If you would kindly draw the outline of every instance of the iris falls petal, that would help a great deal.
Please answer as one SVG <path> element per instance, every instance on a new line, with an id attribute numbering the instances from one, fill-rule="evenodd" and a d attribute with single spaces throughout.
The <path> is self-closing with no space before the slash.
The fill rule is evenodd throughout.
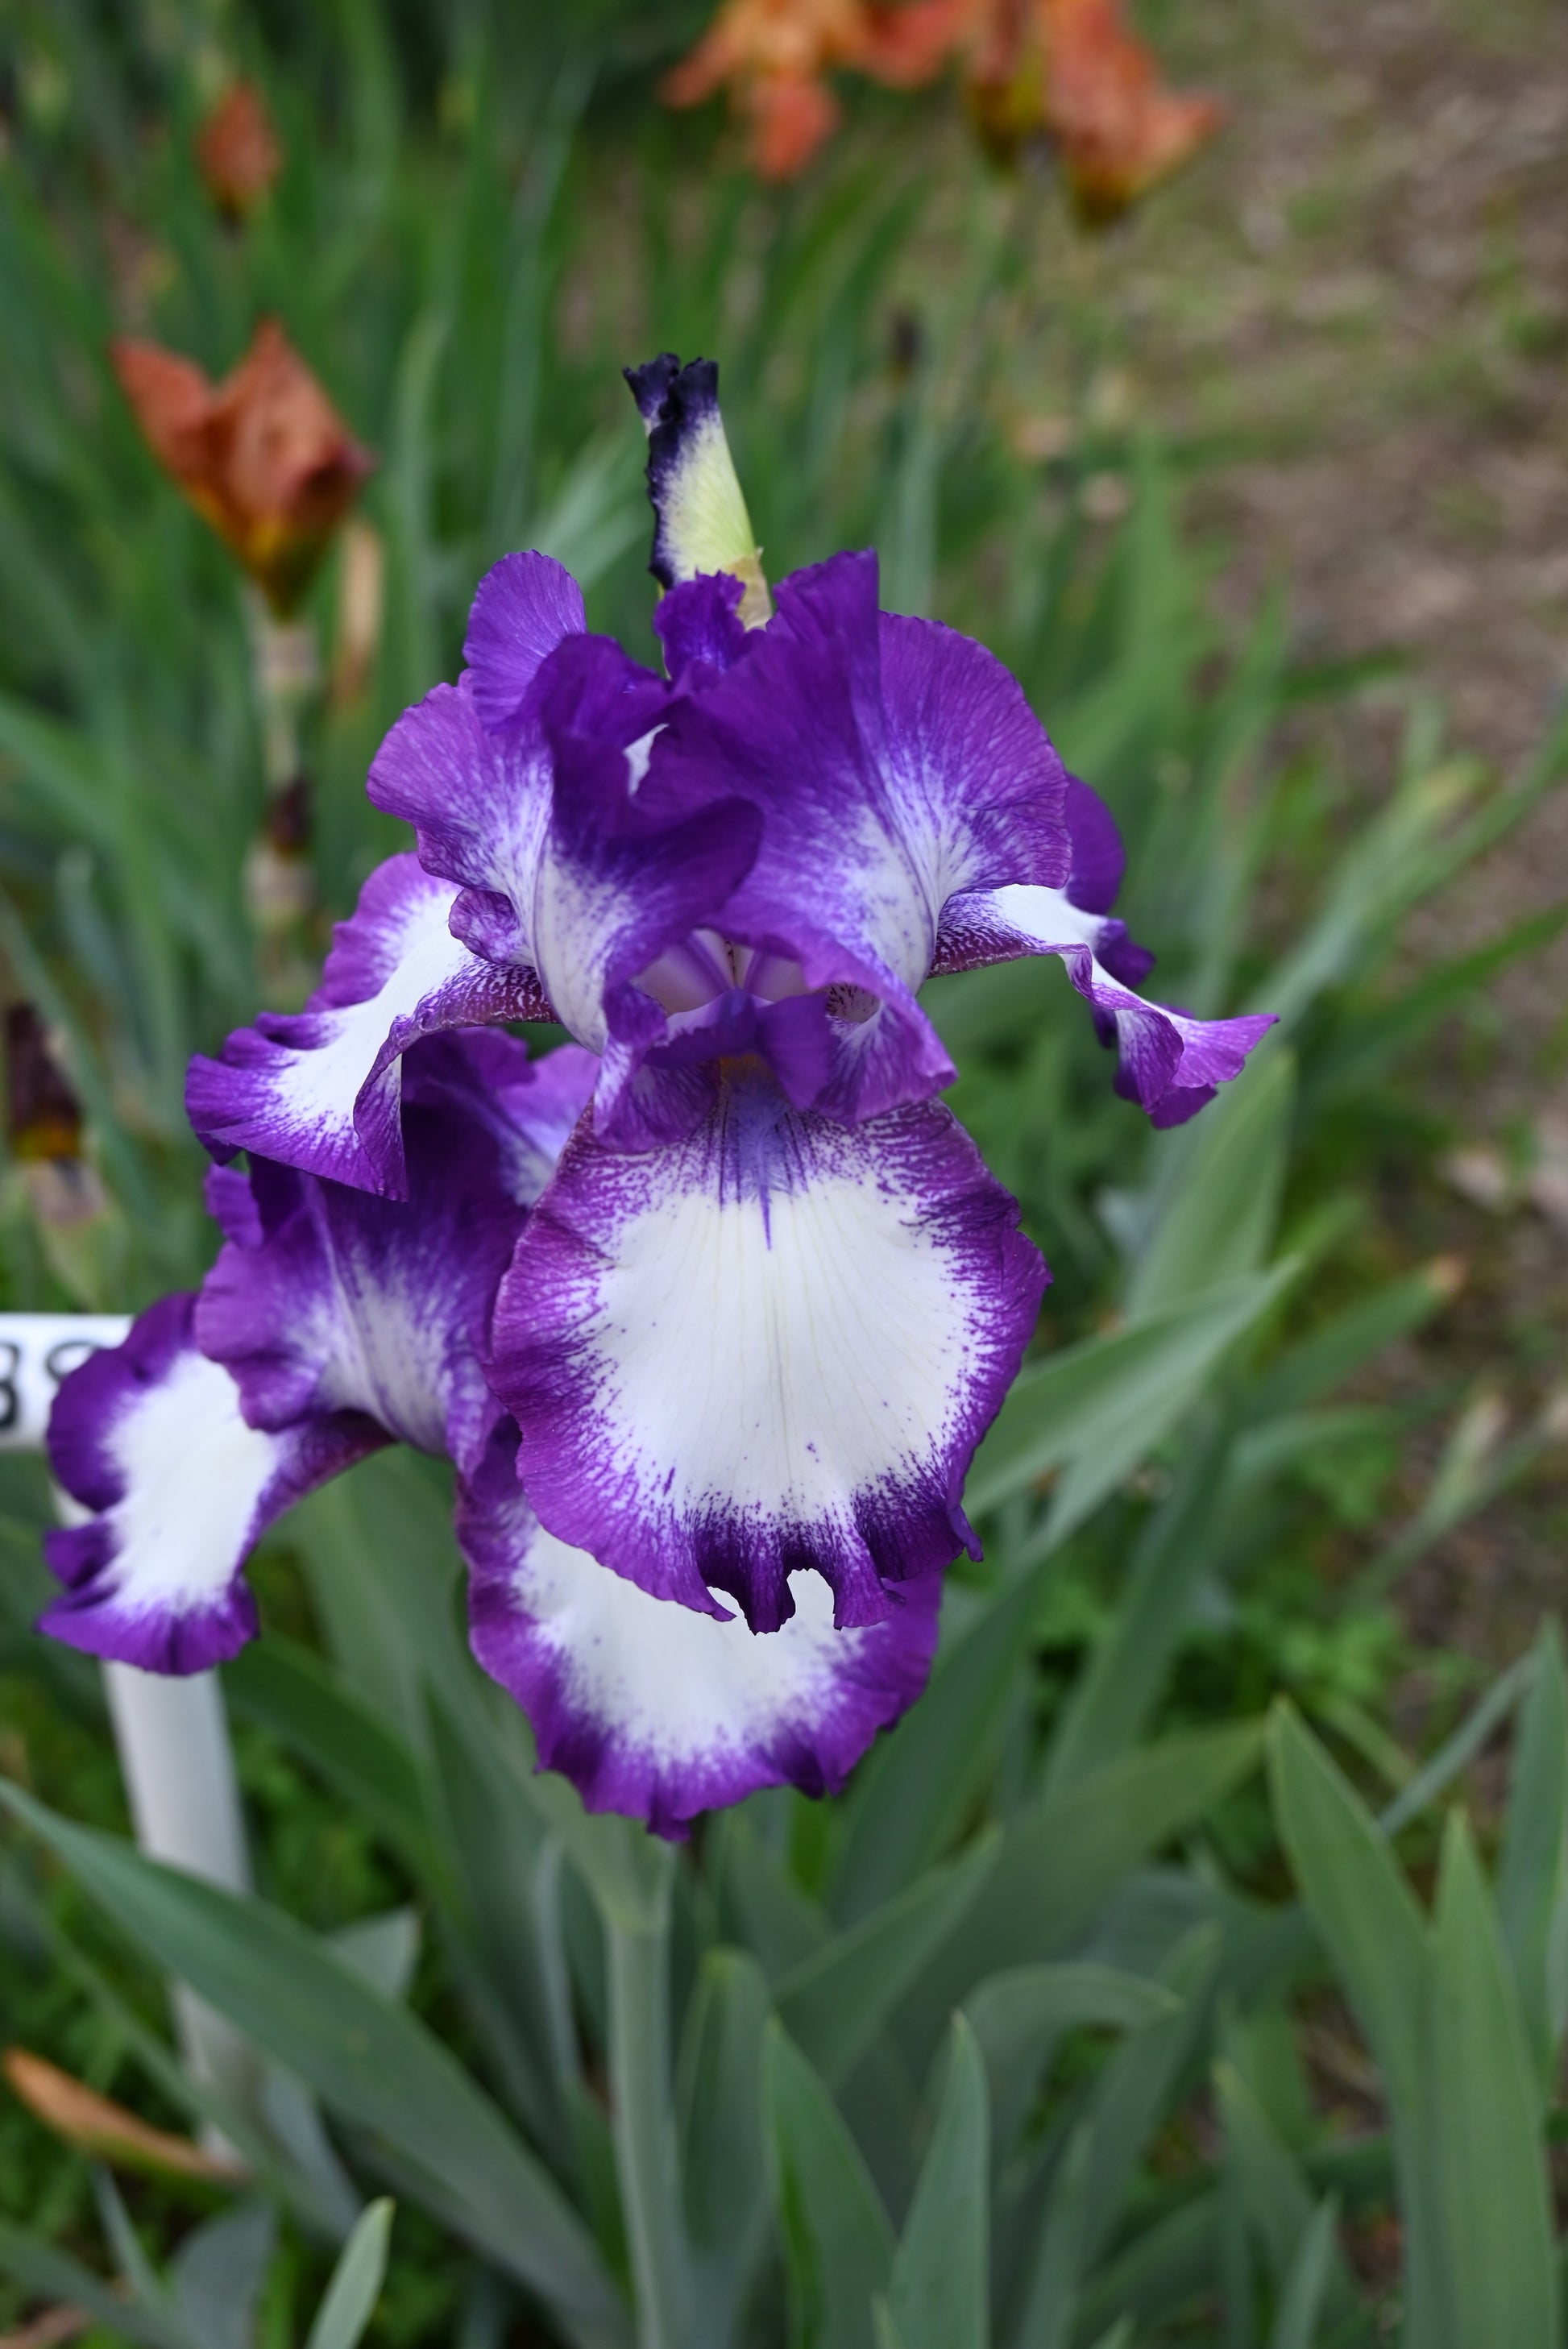
<path id="1" fill-rule="evenodd" d="M 542 1528 L 515 1475 L 515 1434 L 498 1431 L 491 1455 L 459 1503 L 458 1531 L 470 1566 L 470 1633 L 478 1659 L 529 1715 L 542 1764 L 568 1775 L 590 1809 L 621 1812 L 678 1837 L 699 1812 L 736 1803 L 760 1787 L 790 1784 L 813 1795 L 837 1791 L 878 1730 L 897 1719 L 924 1687 L 937 1636 L 941 1578 L 933 1574 L 902 1586 L 885 1620 L 862 1630 L 835 1630 L 831 1594 L 816 1577 L 805 1577 L 796 1593 L 796 1611 L 779 1631 L 757 1636 L 738 1619 L 719 1619 L 649 1594 Z"/>
<path id="2" fill-rule="evenodd" d="M 208 1196 L 227 1240 L 200 1295 L 167 1298 L 140 1318 L 121 1347 L 97 1354 L 62 1383 L 49 1426 L 54 1473 L 88 1520 L 49 1536 L 48 1559 L 66 1587 L 45 1627 L 78 1647 L 163 1671 L 193 1671 L 238 1651 L 256 1627 L 240 1568 L 268 1525 L 304 1492 L 390 1440 L 451 1455 L 461 1470 L 478 1464 L 499 1412 L 483 1377 L 491 1301 L 531 1204 L 548 1179 L 565 1135 L 591 1093 L 596 1063 L 573 1046 L 534 1061 L 513 1038 L 483 1030 L 423 1038 L 408 1053 L 405 1086 L 409 1199 L 395 1201 L 255 1158 L 249 1175 L 215 1168 Z"/>
<path id="3" fill-rule="evenodd" d="M 1274 1022 L 1273 1014 L 1204 1020 L 1169 1006 L 1150 1002 L 1132 991 L 1149 974 L 1155 958 L 1129 936 L 1126 925 L 1111 914 L 1126 863 L 1117 823 L 1099 796 L 1078 779 L 1068 777 L 1065 809 L 1071 843 L 1071 870 L 1063 887 L 1008 884 L 969 888 L 950 899 L 944 915 L 934 961 L 938 972 L 956 973 L 1030 953 L 1059 955 L 1075 988 L 1088 1001 L 1103 1042 L 1119 1046 L 1118 1092 L 1144 1107 L 1158 1128 L 1184 1123 L 1212 1098 L 1216 1087 L 1239 1076 L 1252 1050 Z"/>
<path id="4" fill-rule="evenodd" d="M 482 1372 L 490 1306 L 531 1203 L 548 1178 L 572 1119 L 590 1097 L 596 1063 L 572 1046 L 535 1062 L 512 1037 L 473 1031 L 425 1040 L 408 1054 L 404 1092 L 408 1200 L 390 1201 L 263 1161 L 252 1168 L 255 1234 L 231 1238 L 205 1281 L 194 1315 L 197 1340 L 237 1381 L 246 1416 L 259 1427 L 283 1428 L 304 1415 L 359 1411 L 400 1441 L 468 1463 L 494 1413 Z"/>
<path id="5" fill-rule="evenodd" d="M 266 1527 L 298 1497 L 387 1440 L 373 1422 L 355 1414 L 324 1414 L 277 1431 L 253 1428 L 242 1416 L 235 1380 L 198 1349 L 192 1329 L 194 1297 L 166 1297 L 139 1318 L 122 1345 L 96 1353 L 61 1385 L 51 1419 L 48 1451 L 56 1478 L 91 1516 L 45 1537 L 47 1562 L 65 1588 L 42 1618 L 41 1628 L 78 1650 L 157 1671 L 182 1673 L 203 1670 L 233 1655 L 255 1633 L 255 1609 L 240 1573 L 243 1561 Z"/>
<path id="6" fill-rule="evenodd" d="M 948 908 L 939 969 L 962 970 L 1027 954 L 1059 955 L 1075 988 L 1089 1002 L 1105 1041 L 1117 1043 L 1119 1054 L 1117 1090 L 1143 1107 L 1158 1127 L 1183 1123 L 1212 1099 L 1215 1087 L 1239 1076 L 1251 1051 L 1274 1022 L 1273 1015 L 1248 1015 L 1209 1020 L 1143 999 L 1115 975 L 1117 957 L 1142 953 L 1130 948 L 1123 923 L 1081 909 L 1062 891 L 1013 886 L 958 899 Z"/>
<path id="7" fill-rule="evenodd" d="M 891 1610 L 887 1588 L 940 1571 L 972 1537 L 960 1502 L 968 1462 L 1022 1360 L 1047 1275 L 1037 1250 L 1016 1229 L 1017 1210 L 945 1107 L 918 1103 L 854 1129 L 794 1111 L 756 1063 L 729 1077 L 704 1122 L 686 1141 L 644 1155 L 618 1154 L 580 1126 L 529 1223 L 496 1302 L 491 1381 L 521 1428 L 519 1472 L 546 1528 L 656 1597 L 721 1616 L 715 1590 L 733 1596 L 755 1631 L 772 1630 L 793 1614 L 790 1576 L 815 1568 L 832 1588 L 840 1628 L 880 1622 Z"/>

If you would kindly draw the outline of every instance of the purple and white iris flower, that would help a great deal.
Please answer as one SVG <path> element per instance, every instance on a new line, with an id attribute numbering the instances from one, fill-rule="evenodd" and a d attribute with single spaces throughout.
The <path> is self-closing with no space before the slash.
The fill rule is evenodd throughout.
<path id="1" fill-rule="evenodd" d="M 62 1590 L 46 1627 L 83 1649 L 173 1672 L 231 1656 L 256 1628 L 241 1568 L 260 1534 L 293 1499 L 383 1443 L 401 1440 L 453 1460 L 475 1654 L 529 1713 L 542 1764 L 566 1772 L 587 1801 L 678 1835 L 696 1814 L 774 1783 L 830 1791 L 925 1683 L 945 1567 L 975 1540 L 961 1506 L 965 1471 L 1025 1353 L 1047 1275 L 1007 1195 L 938 1096 L 955 1072 L 917 997 L 926 978 L 1030 953 L 1058 955 L 1119 1059 L 1118 1084 L 1163 1125 L 1189 1116 L 1240 1070 L 1268 1019 L 1196 1020 L 1137 993 L 1150 961 L 1111 914 L 1123 857 L 1112 819 L 1062 765 L 1015 680 L 984 647 L 937 624 L 880 612 L 874 555 L 846 553 L 768 587 L 718 413 L 715 368 L 665 357 L 628 377 L 649 434 L 662 677 L 586 629 L 580 590 L 542 554 L 506 556 L 479 586 L 458 685 L 439 685 L 395 725 L 370 770 L 371 799 L 412 825 L 416 845 L 374 872 L 302 1014 L 263 1018 L 192 1067 L 187 1098 L 226 1242 L 199 1295 L 165 1299 L 63 1386 L 50 1433 L 56 1475 L 91 1516 L 50 1540 Z M 533 1061 L 500 1023 L 554 1019 L 576 1040 Z"/>

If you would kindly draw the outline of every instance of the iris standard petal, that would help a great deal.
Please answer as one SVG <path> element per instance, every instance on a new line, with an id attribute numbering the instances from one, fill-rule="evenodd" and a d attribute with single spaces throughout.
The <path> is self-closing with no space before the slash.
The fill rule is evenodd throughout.
<path id="1" fill-rule="evenodd" d="M 534 940 L 538 963 L 563 1021 L 581 1040 L 603 1055 L 594 1112 L 599 1133 L 623 1149 L 645 1149 L 688 1132 L 702 1113 L 709 1091 L 681 1069 L 645 1071 L 646 1056 L 671 1033 L 665 1009 L 636 981 L 666 952 L 702 926 L 730 895 L 755 858 L 763 822 L 758 808 L 702 773 L 665 777 L 649 761 L 640 774 L 627 765 L 647 709 L 638 680 L 648 677 L 606 639 L 583 638 L 553 655 L 542 712 L 555 775 L 552 826 L 536 893 Z M 661 687 L 658 712 L 671 706 Z"/>
<path id="2" fill-rule="evenodd" d="M 459 1506 L 458 1534 L 470 1565 L 471 1641 L 480 1661 L 521 1706 L 533 1728 L 541 1764 L 570 1777 L 590 1810 L 613 1810 L 645 1821 L 663 1836 L 682 1837 L 696 1814 L 737 1802 L 761 1787 L 789 1784 L 812 1795 L 836 1792 L 879 1729 L 896 1720 L 924 1688 L 939 1628 L 940 1575 L 902 1585 L 884 1621 L 862 1630 L 835 1630 L 830 1592 L 815 1576 L 800 1582 L 794 1616 L 777 1632 L 756 1636 L 737 1618 L 721 1620 L 651 1595 L 542 1530 L 515 1475 L 515 1432 L 505 1428 Z"/>
<path id="3" fill-rule="evenodd" d="M 459 885 L 461 905 L 455 929 L 475 951 L 498 964 L 533 968 L 531 917 L 538 870 L 549 825 L 552 798 L 552 771 L 548 747 L 536 719 L 492 732 L 484 722 L 471 670 L 455 686 L 439 684 L 396 721 L 371 763 L 367 787 L 373 803 L 414 827 L 419 861 L 429 874 Z"/>
<path id="4" fill-rule="evenodd" d="M 46 1557 L 65 1588 L 42 1618 L 40 1629 L 85 1651 L 161 1672 L 191 1673 L 231 1657 L 255 1633 L 255 1606 L 240 1575 L 243 1560 L 267 1526 L 298 1497 L 387 1441 L 382 1431 L 363 1416 L 334 1413 L 273 1432 L 247 1424 L 233 1378 L 198 1350 L 192 1330 L 193 1296 L 166 1297 L 138 1319 L 122 1345 L 97 1352 L 62 1383 L 51 1418 L 48 1443 L 53 1473 L 67 1493 L 93 1514 L 86 1523 L 53 1529 L 46 1537 Z"/>
<path id="5" fill-rule="evenodd" d="M 879 616 L 880 681 L 883 709 L 883 777 L 892 813 L 939 924 L 942 907 L 953 895 L 971 888 L 1024 883 L 1061 885 L 1076 864 L 1067 814 L 1072 781 L 1016 678 L 985 647 L 939 622 L 883 613 Z"/>
<path id="6" fill-rule="evenodd" d="M 681 700 L 655 747 L 649 773 L 689 781 L 701 774 L 755 801 L 765 817 L 762 849 L 721 918 L 727 936 L 799 964 L 804 987 L 826 992 L 833 1023 L 830 1072 L 810 1105 L 850 1123 L 933 1094 L 953 1080 L 952 1064 L 914 997 L 934 957 L 943 907 L 953 892 L 1010 881 L 1062 880 L 1068 867 L 1061 765 L 1016 682 L 985 649 L 934 624 L 878 614 L 875 556 L 847 554 L 782 583 L 776 618 L 707 689 Z"/>
<path id="7" fill-rule="evenodd" d="M 225 1218 L 232 1235 L 202 1288 L 193 1326 L 201 1349 L 237 1381 L 245 1416 L 254 1426 L 282 1429 L 303 1417 L 350 1411 L 369 1414 L 388 1435 L 469 1465 L 494 1413 L 482 1370 L 491 1303 L 531 1202 L 548 1179 L 571 1123 L 590 1097 L 597 1064 L 573 1046 L 531 1062 L 522 1044 L 503 1034 L 471 1031 L 422 1040 L 405 1061 L 404 1125 L 409 1197 L 395 1202 L 260 1160 L 251 1172 L 253 1225 Z"/>
<path id="8" fill-rule="evenodd" d="M 531 550 L 505 555 L 480 581 L 470 611 L 463 655 L 471 677 L 474 703 L 482 722 L 490 731 L 510 728 L 523 719 L 529 694 L 542 662 L 566 636 L 583 633 L 586 624 L 582 589 L 562 564 Z"/>
<path id="9" fill-rule="evenodd" d="M 741 581 L 723 572 L 701 574 L 662 595 L 653 616 L 652 626 L 663 647 L 667 673 L 674 684 L 699 688 L 729 667 L 747 649 L 749 633 L 739 615 L 745 594 Z"/>
<path id="10" fill-rule="evenodd" d="M 648 776 L 645 738 L 665 718 L 671 689 L 603 637 L 568 636 L 540 667 L 528 720 L 494 735 L 480 723 L 470 678 L 437 689 L 395 725 L 371 770 L 372 798 L 415 825 L 422 864 L 461 886 L 451 913 L 451 929 L 483 958 L 514 971 L 583 1045 L 603 1057 L 597 1115 L 625 1146 L 641 1147 L 690 1126 L 703 1098 L 687 1081 L 637 1083 L 646 1053 L 668 1033 L 664 1010 L 634 979 L 724 901 L 754 857 L 762 819 L 744 799 L 720 795 L 704 777 L 675 786 Z"/>
<path id="11" fill-rule="evenodd" d="M 1046 1275 L 1037 1250 L 1016 1229 L 1017 1210 L 945 1107 L 922 1102 L 856 1128 L 791 1112 L 770 1076 L 756 1065 L 727 1081 L 704 1122 L 684 1143 L 639 1155 L 617 1154 L 580 1125 L 529 1222 L 496 1303 L 491 1382 L 521 1425 L 520 1474 L 547 1528 L 655 1596 L 719 1615 L 716 1589 L 734 1596 L 754 1630 L 773 1630 L 793 1612 L 789 1577 L 814 1568 L 832 1588 L 841 1629 L 882 1620 L 891 1605 L 884 1587 L 940 1571 L 972 1537 L 960 1502 L 969 1459 L 1015 1375 L 1033 1327 Z"/>
<path id="12" fill-rule="evenodd" d="M 298 1015 L 268 1015 L 228 1038 L 218 1059 L 195 1056 L 187 1080 L 187 1110 L 197 1135 L 215 1157 L 229 1158 L 242 1148 L 341 1183 L 400 1197 L 407 1191 L 400 1112 L 400 1055 L 420 1036 L 459 1025 L 549 1017 L 532 971 L 489 963 L 453 936 L 448 923 L 459 892 L 426 872 L 411 854 L 388 858 L 366 881 L 354 916 L 337 926 L 320 988 Z"/>

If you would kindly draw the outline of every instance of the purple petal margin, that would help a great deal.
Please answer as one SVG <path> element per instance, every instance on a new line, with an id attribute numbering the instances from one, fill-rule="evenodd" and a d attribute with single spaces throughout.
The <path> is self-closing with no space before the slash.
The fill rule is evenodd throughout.
<path id="1" fill-rule="evenodd" d="M 91 1517 L 46 1536 L 46 1562 L 66 1588 L 42 1617 L 39 1628 L 77 1650 L 158 1672 L 185 1674 L 204 1670 L 237 1653 L 257 1630 L 254 1603 L 240 1575 L 244 1559 L 265 1529 L 291 1503 L 387 1441 L 379 1429 L 356 1414 L 335 1414 L 273 1433 L 246 1425 L 232 1379 L 197 1350 L 192 1334 L 193 1297 L 167 1297 L 139 1317 L 122 1345 L 96 1353 L 62 1383 L 51 1418 L 47 1448 L 56 1479 Z"/>

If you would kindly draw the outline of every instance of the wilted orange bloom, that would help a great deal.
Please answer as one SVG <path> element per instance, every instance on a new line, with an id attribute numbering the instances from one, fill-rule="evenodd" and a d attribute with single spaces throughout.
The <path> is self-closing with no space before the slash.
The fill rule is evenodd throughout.
<path id="1" fill-rule="evenodd" d="M 1047 36 L 1046 127 L 1056 142 L 1064 173 L 1080 217 L 1092 224 L 1112 221 L 1157 181 L 1172 172 L 1212 136 L 1225 118 L 1225 107 L 1209 96 L 1171 91 L 1162 85 L 1154 56 L 1126 29 L 1119 0 L 1040 0 Z"/>
<path id="2" fill-rule="evenodd" d="M 791 178 L 804 168 L 838 123 L 839 108 L 823 77 L 836 68 L 859 69 L 893 87 L 913 88 L 941 70 L 974 0 L 910 0 L 910 5 L 867 5 L 867 0 L 727 0 L 693 52 L 665 77 L 660 94 L 671 107 L 696 105 L 727 85 L 732 107 L 750 126 L 750 159 L 761 177 L 778 181 Z"/>
<path id="3" fill-rule="evenodd" d="M 246 218 L 268 194 L 283 166 L 284 152 L 263 98 L 253 83 L 235 81 L 210 113 L 197 137 L 196 158 L 205 184 L 216 205 L 232 222 Z"/>
<path id="4" fill-rule="evenodd" d="M 82 1109 L 35 1007 L 24 1000 L 8 1006 L 5 1014 L 5 1134 L 20 1188 L 33 1213 L 47 1260 L 63 1283 L 83 1304 L 100 1300 L 112 1279 L 124 1272 L 119 1257 L 121 1226 L 94 1162 L 85 1153 Z"/>
<path id="5" fill-rule="evenodd" d="M 243 360 L 216 387 L 193 362 L 149 343 L 120 339 L 110 351 L 120 384 L 154 454 L 205 519 L 223 537 L 280 616 L 291 611 L 375 460 L 353 439 L 323 389 L 273 320 L 260 324 Z"/>

